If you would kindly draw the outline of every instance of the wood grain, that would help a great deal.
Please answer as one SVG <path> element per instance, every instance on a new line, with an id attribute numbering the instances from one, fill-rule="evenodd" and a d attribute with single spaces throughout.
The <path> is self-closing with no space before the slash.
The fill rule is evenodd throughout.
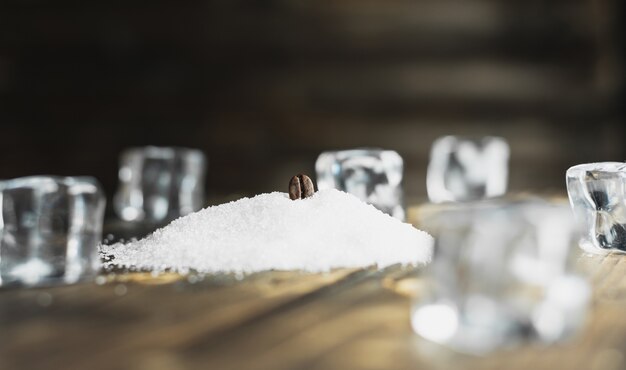
<path id="1" fill-rule="evenodd" d="M 626 260 L 620 255 L 581 257 L 577 263 L 590 276 L 595 288 L 593 305 L 588 324 L 580 335 L 570 342 L 548 347 L 529 346 L 498 352 L 486 357 L 474 357 L 457 354 L 423 340 L 412 333 L 409 324 L 410 300 L 419 297 L 421 282 L 418 269 L 394 267 L 384 270 L 340 270 L 325 274 L 306 274 L 295 272 L 265 272 L 240 279 L 232 276 L 211 276 L 194 283 L 177 275 L 157 277 L 136 273 L 113 276 L 103 285 L 87 284 L 63 287 L 0 291 L 1 369 L 206 369 L 377 369 L 384 368 L 551 369 L 556 368 L 618 370 L 625 366 L 626 320 L 623 313 L 626 308 Z"/>

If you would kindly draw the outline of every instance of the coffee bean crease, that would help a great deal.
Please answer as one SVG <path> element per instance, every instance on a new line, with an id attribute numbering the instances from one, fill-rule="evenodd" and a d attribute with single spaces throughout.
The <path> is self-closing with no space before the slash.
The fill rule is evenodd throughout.
<path id="1" fill-rule="evenodd" d="M 289 195 L 290 199 L 295 200 L 300 199 L 304 199 L 313 195 L 315 191 L 313 183 L 311 179 L 306 175 L 302 174 L 297 175 L 292 177 L 289 183 Z"/>

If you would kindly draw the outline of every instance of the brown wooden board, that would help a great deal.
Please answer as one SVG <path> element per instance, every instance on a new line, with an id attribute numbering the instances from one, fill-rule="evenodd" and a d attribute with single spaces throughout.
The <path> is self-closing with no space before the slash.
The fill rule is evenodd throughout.
<path id="1" fill-rule="evenodd" d="M 198 337 L 219 336 L 235 327 L 310 295 L 329 285 L 338 284 L 359 271 L 344 269 L 324 274 L 310 274 L 294 272 L 270 272 L 254 274 L 241 280 L 233 276 L 213 276 L 194 283 L 175 274 L 157 277 L 144 273 L 129 273 L 111 277 L 102 285 L 91 284 L 35 289 L 4 289 L 0 294 L 0 369 L 86 368 L 93 369 L 122 368 L 138 356 L 184 346 Z"/>
<path id="2" fill-rule="evenodd" d="M 268 272 L 251 275 L 241 280 L 231 276 L 213 276 L 194 283 L 175 275 L 167 275 L 159 278 L 137 273 L 112 277 L 104 285 L 87 284 L 54 288 L 6 290 L 0 292 L 0 369 L 302 369 L 460 368 L 473 369 L 623 369 L 626 364 L 626 285 L 625 281 L 626 261 L 623 256 L 580 256 L 579 265 L 590 276 L 595 288 L 593 305 L 588 323 L 580 335 L 570 342 L 546 347 L 534 345 L 498 352 L 482 358 L 456 354 L 442 347 L 430 343 L 413 334 L 409 324 L 410 300 L 419 295 L 422 282 L 419 269 L 394 267 L 383 270 L 340 270 L 325 274 L 309 274 L 294 272 Z"/>

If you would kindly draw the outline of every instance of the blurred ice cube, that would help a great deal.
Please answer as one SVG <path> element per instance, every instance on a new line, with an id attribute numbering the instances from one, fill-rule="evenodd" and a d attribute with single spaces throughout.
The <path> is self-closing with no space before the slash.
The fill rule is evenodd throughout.
<path id="1" fill-rule="evenodd" d="M 391 150 L 373 149 L 352 149 L 354 150 L 330 151 L 322 153 L 316 161 L 317 184 L 319 190 L 332 188 L 341 190 L 354 195 L 363 201 L 373 205 L 380 210 L 404 221 L 405 215 L 403 204 L 403 193 L 401 184 L 403 175 L 403 160 L 397 152 Z"/>
<path id="2" fill-rule="evenodd" d="M 119 217 L 126 221 L 163 222 L 201 209 L 204 202 L 204 185 L 206 161 L 204 154 L 198 150 L 185 148 L 159 147 L 149 146 L 125 150 L 120 156 L 119 187 L 114 199 L 114 207 Z"/>
<path id="3" fill-rule="evenodd" d="M 413 305 L 412 322 L 414 330 L 426 339 L 446 345 L 458 351 L 481 354 L 500 348 L 530 341 L 550 343 L 566 340 L 579 331 L 584 325 L 591 293 L 589 282 L 574 269 L 578 251 L 575 245 L 577 234 L 571 211 L 564 205 L 554 205 L 538 200 L 511 203 L 497 200 L 489 202 L 469 202 L 458 208 L 444 211 L 432 217 L 422 226 L 435 237 L 435 252 L 433 261 L 424 274 L 426 285 Z"/>
<path id="4" fill-rule="evenodd" d="M 607 253 L 611 251 L 626 252 L 626 163 L 616 162 L 606 162 L 576 165 L 567 170 L 566 177 L 568 194 L 571 206 L 583 232 L 580 245 L 584 250 L 593 253 Z"/>
<path id="5" fill-rule="evenodd" d="M 60 282 L 71 283 L 84 279 L 94 277 L 98 271 L 100 263 L 97 247 L 101 240 L 105 202 L 105 198 L 100 186 L 94 178 L 80 177 L 33 176 L 4 181 L 0 181 L 0 285 L 15 284 L 35 285 Z"/>
<path id="6" fill-rule="evenodd" d="M 506 191 L 508 175 L 508 169 L 509 147 L 505 139 L 497 137 L 485 137 L 481 139 L 474 139 L 451 136 L 445 136 L 435 141 L 432 146 L 427 176 L 427 190 L 429 198 L 432 202 L 459 201 L 467 201 L 476 200 L 503 195 Z"/>

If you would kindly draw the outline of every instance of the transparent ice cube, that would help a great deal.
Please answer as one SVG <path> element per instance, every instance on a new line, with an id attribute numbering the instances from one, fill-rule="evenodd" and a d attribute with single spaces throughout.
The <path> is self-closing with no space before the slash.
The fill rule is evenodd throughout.
<path id="1" fill-rule="evenodd" d="M 101 240 L 105 197 L 96 179 L 84 177 L 64 177 L 36 176 L 4 181 L 0 181 L 0 202 L 1 206 L 0 221 L 0 285 L 19 284 L 34 285 L 42 283 L 61 282 L 71 283 L 83 279 L 93 277 L 99 268 L 99 257 L 97 246 Z"/>
<path id="2" fill-rule="evenodd" d="M 567 187 L 570 203 L 576 218 L 584 231 L 580 241 L 580 246 L 586 251 L 591 253 L 626 252 L 626 163 L 616 162 L 606 162 L 577 165 L 568 169 L 566 175 Z"/>
<path id="3" fill-rule="evenodd" d="M 403 204 L 403 193 L 401 184 L 403 175 L 403 160 L 397 152 L 391 150 L 373 149 L 353 149 L 351 150 L 331 151 L 323 152 L 316 161 L 317 184 L 319 190 L 332 188 L 341 190 L 354 195 L 363 201 L 373 205 L 380 210 L 404 221 L 405 215 Z"/>
<path id="4" fill-rule="evenodd" d="M 509 147 L 505 139 L 497 137 L 484 137 L 480 139 L 475 139 L 452 136 L 445 136 L 435 141 L 431 149 L 430 158 L 427 174 L 427 190 L 429 198 L 432 202 L 459 201 L 468 201 L 499 196 L 506 192 L 508 176 L 508 169 Z"/>
<path id="5" fill-rule="evenodd" d="M 120 218 L 126 221 L 144 221 L 158 223 L 173 219 L 201 209 L 204 203 L 204 188 L 206 161 L 204 154 L 198 150 L 185 148 L 163 147 L 149 146 L 125 150 L 120 157 L 119 182 L 118 190 L 114 198 L 114 208 Z"/>
<path id="6" fill-rule="evenodd" d="M 574 271 L 576 228 L 568 206 L 556 206 L 540 201 L 526 201 L 514 204 L 495 202 L 468 205 L 462 208 L 442 212 L 430 218 L 423 226 L 436 237 L 434 260 L 424 273 L 428 288 L 422 292 L 413 305 L 411 319 L 414 330 L 424 338 L 450 347 L 458 351 L 479 354 L 527 341 L 554 342 L 567 339 L 584 325 L 590 294 L 589 282 Z"/>

